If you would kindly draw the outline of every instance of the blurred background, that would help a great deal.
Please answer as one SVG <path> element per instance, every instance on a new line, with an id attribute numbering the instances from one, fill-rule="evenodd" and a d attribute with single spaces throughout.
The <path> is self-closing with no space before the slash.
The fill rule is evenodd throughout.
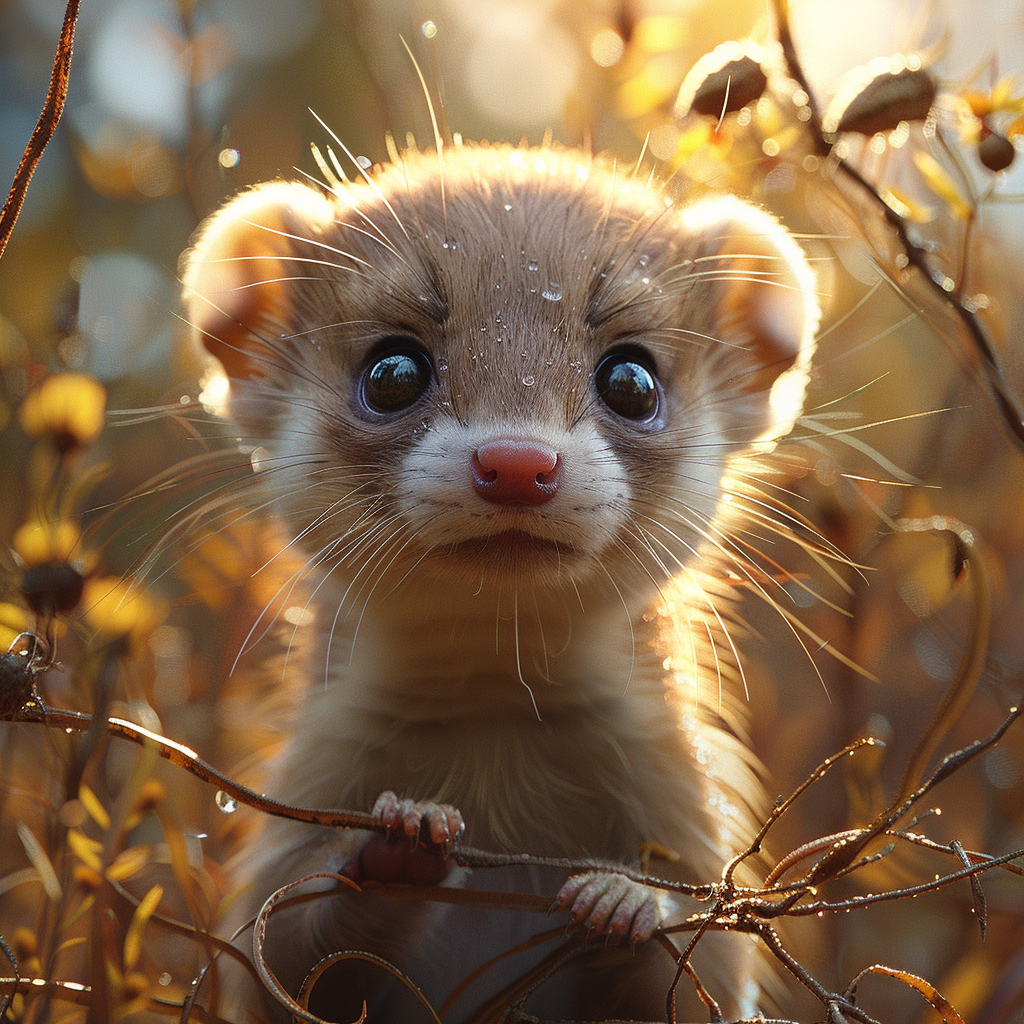
<path id="1" fill-rule="evenodd" d="M 231 445 L 199 399 L 201 366 L 187 347 L 179 303 L 178 258 L 201 219 L 244 186 L 274 177 L 320 176 L 309 145 L 336 146 L 318 118 L 366 165 L 387 159 L 386 136 L 433 145 L 427 102 L 402 40 L 412 48 L 447 132 L 480 139 L 578 144 L 659 165 L 679 191 L 730 188 L 769 207 L 801 234 L 818 270 L 826 313 L 805 419 L 782 447 L 786 501 L 853 562 L 833 578 L 795 546 L 773 538 L 772 557 L 798 576 L 778 588 L 780 611 L 741 593 L 750 732 L 772 793 L 789 793 L 826 755 L 869 733 L 888 743 L 815 787 L 773 833 L 774 854 L 865 820 L 891 797 L 917 738 L 973 643 L 985 650 L 976 691 L 939 750 L 955 749 L 991 733 L 1024 691 L 1024 451 L 1010 439 L 982 382 L 962 323 L 938 292 L 902 272 L 877 201 L 836 185 L 801 134 L 799 107 L 764 98 L 721 121 L 673 116 L 680 83 L 699 58 L 725 40 L 774 38 L 764 0 L 433 0 L 84 0 L 65 117 L 41 162 L 0 272 L 0 645 L 37 623 L 18 588 L 28 565 L 69 559 L 86 579 L 115 581 L 139 567 L 173 515 L 204 492 L 186 460 Z M 1017 1 L 792 0 L 791 23 L 798 53 L 815 98 L 825 107 L 850 69 L 896 53 L 918 53 L 938 84 L 937 122 L 840 140 L 841 153 L 906 219 L 946 292 L 985 323 L 1015 394 L 1023 396 L 1024 155 L 996 173 L 978 159 L 988 131 L 1014 138 L 1024 111 L 1024 10 Z M 282 658 L 302 658 L 303 601 L 273 599 L 290 566 L 255 573 L 280 546 L 271 524 L 248 519 L 205 537 L 194 533 L 167 546 L 125 606 L 139 615 L 122 625 L 87 617 L 98 601 L 71 602 L 44 694 L 53 705 L 95 708 L 104 628 L 127 637 L 106 704 L 185 742 L 230 774 L 256 781 L 294 698 Z M 878 961 L 928 977 L 975 1024 L 1024 1021 L 1024 878 L 995 872 L 985 877 L 989 927 L 983 944 L 968 883 L 867 911 L 794 923 L 789 935 L 795 955 L 827 986 L 841 989 L 861 968 Z M 61 875 L 89 862 L 63 846 L 67 830 L 104 831 L 73 786 L 84 776 L 106 807 L 143 771 L 134 749 L 113 744 L 100 770 L 37 726 L 3 728 L 4 834 L 27 822 Z M 1018 728 L 928 799 L 943 810 L 918 826 L 934 839 L 997 855 L 1024 847 L 1024 729 Z M 55 0 L 0 1 L 0 182 L 10 182 L 45 95 L 64 7 Z M 0 850 L 0 935 L 65 978 L 87 970 L 61 942 L 83 897 L 65 886 L 40 909 L 37 858 L 21 840 Z M 166 784 L 208 918 L 224 896 L 220 867 L 249 829 L 245 814 L 224 814 L 209 786 L 147 762 Z M 25 397 L 60 372 L 86 373 L 106 390 L 106 429 L 63 445 L 23 413 Z M 180 999 L 201 957 L 194 943 L 159 935 L 130 961 L 118 950 L 121 1005 L 141 1014 L 152 993 Z M 849 879 L 847 893 L 897 887 L 956 867 L 948 858 L 903 849 Z M 886 1022 L 935 1017 L 915 991 L 875 979 L 864 984 L 863 1005 Z M 124 876 L 141 898 L 147 872 L 174 858 L 165 820 L 124 831 L 148 856 Z M 937 516 L 975 543 L 964 575 L 947 532 L 900 531 L 893 524 Z M 267 603 L 285 626 L 234 663 Z M 817 1020 L 822 1007 L 794 987 L 781 1008 L 788 1020 Z M 25 524 L 60 521 L 72 532 L 33 548 Z M 75 1015 L 67 1006 L 35 1011 L 22 999 L 13 1015 Z M 187 468 L 147 491 L 146 483 L 184 461 Z M 168 893 L 161 909 L 182 909 Z"/>

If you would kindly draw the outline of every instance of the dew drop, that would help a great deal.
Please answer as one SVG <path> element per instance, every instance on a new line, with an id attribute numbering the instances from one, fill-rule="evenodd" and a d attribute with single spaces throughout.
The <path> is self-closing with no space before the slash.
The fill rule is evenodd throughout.
<path id="1" fill-rule="evenodd" d="M 512 204 L 508 203 L 507 202 L 504 206 L 505 211 L 511 211 L 512 209 Z"/>
<path id="2" fill-rule="evenodd" d="M 218 790 L 215 796 L 215 802 L 219 810 L 226 814 L 234 813 L 238 807 L 238 802 L 233 796 L 222 790 Z"/>
<path id="3" fill-rule="evenodd" d="M 251 466 L 254 473 L 258 473 L 266 468 L 266 462 L 270 455 L 269 451 L 263 446 L 258 446 L 252 450 L 250 457 Z"/>
<path id="4" fill-rule="evenodd" d="M 366 170 L 372 167 L 372 162 L 368 157 L 361 155 L 356 157 L 356 162 L 361 169 Z"/>
<path id="5" fill-rule="evenodd" d="M 536 272 L 539 268 L 539 264 L 537 260 L 530 260 L 527 264 L 528 271 L 532 272 Z"/>
<path id="6" fill-rule="evenodd" d="M 436 36 L 438 30 L 436 24 L 432 20 L 428 20 L 421 24 L 421 31 L 425 38 L 432 39 Z"/>
<path id="7" fill-rule="evenodd" d="M 237 149 L 229 148 L 225 148 L 220 151 L 218 155 L 218 162 L 222 168 L 229 169 L 235 167 L 239 164 L 241 158 L 240 153 Z"/>
<path id="8" fill-rule="evenodd" d="M 532 387 L 535 383 L 535 379 L 533 375 L 525 375 L 522 379 L 523 385 L 527 387 Z"/>
<path id="9" fill-rule="evenodd" d="M 650 255 L 646 253 L 642 253 L 638 258 L 639 265 L 642 267 L 647 267 L 650 261 Z"/>
<path id="10" fill-rule="evenodd" d="M 548 286 L 542 292 L 542 297 L 547 300 L 552 301 L 559 301 L 562 297 L 562 288 L 559 282 L 549 281 Z"/>
<path id="11" fill-rule="evenodd" d="M 448 368 L 448 364 L 445 362 L 440 362 L 437 367 L 438 372 L 447 372 Z"/>
<path id="12" fill-rule="evenodd" d="M 162 986 L 169 986 L 172 980 L 172 976 L 167 972 L 163 972 L 158 979 L 158 983 Z"/>

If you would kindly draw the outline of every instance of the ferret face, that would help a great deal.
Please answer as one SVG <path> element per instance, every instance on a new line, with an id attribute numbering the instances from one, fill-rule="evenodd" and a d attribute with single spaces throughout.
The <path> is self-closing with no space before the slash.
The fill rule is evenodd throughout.
<path id="1" fill-rule="evenodd" d="M 729 197 L 683 206 L 574 150 L 461 147 L 443 154 L 415 154 L 365 180 L 324 194 L 301 184 L 270 183 L 237 198 L 209 221 L 184 264 L 188 314 L 206 348 L 221 361 L 231 380 L 230 415 L 270 452 L 266 478 L 313 563 L 344 585 L 388 589 L 418 585 L 508 589 L 526 585 L 573 590 L 610 578 L 616 590 L 648 591 L 686 562 L 712 528 L 727 460 L 787 430 L 798 413 L 818 314 L 811 276 L 800 250 L 774 219 Z"/>

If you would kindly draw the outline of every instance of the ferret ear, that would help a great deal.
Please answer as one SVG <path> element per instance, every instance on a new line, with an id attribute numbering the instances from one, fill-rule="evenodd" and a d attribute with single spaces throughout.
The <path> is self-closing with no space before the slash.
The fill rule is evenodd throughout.
<path id="1" fill-rule="evenodd" d="M 271 337 L 286 329 L 289 317 L 289 290 L 285 278 L 295 273 L 287 267 L 288 257 L 293 254 L 296 239 L 313 237 L 334 221 L 332 202 L 320 192 L 300 183 L 271 182 L 241 194 L 208 219 L 201 228 L 192 248 L 183 255 L 180 268 L 184 287 L 183 302 L 195 336 L 208 351 L 220 361 L 229 377 L 241 379 L 264 375 L 269 353 L 260 336 Z"/>
<path id="2" fill-rule="evenodd" d="M 735 366 L 734 384 L 742 393 L 767 395 L 766 424 L 758 440 L 771 440 L 787 433 L 801 412 L 820 315 L 815 278 L 801 247 L 773 216 L 728 195 L 697 203 L 684 212 L 688 229 L 703 237 L 711 252 L 701 268 L 717 279 L 715 336 L 736 354 L 724 361 Z"/>

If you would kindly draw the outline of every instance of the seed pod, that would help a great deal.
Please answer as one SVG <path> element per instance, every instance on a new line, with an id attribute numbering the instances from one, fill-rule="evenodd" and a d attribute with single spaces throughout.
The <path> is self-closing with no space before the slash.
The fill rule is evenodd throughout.
<path id="1" fill-rule="evenodd" d="M 51 561 L 31 567 L 24 573 L 21 583 L 21 591 L 31 609 L 38 615 L 48 615 L 71 612 L 78 604 L 83 594 L 84 578 L 73 566 L 63 561 Z"/>
<path id="2" fill-rule="evenodd" d="M 822 127 L 826 133 L 852 132 L 868 136 L 894 130 L 901 121 L 921 121 L 927 118 L 937 92 L 937 83 L 930 73 L 922 67 L 917 56 L 895 55 L 889 58 L 878 58 L 848 73 L 823 116 Z"/>
<path id="3" fill-rule="evenodd" d="M 683 80 L 674 110 L 675 116 L 681 118 L 692 112 L 717 119 L 726 113 L 736 111 L 758 99 L 765 91 L 768 79 L 763 67 L 764 55 L 761 47 L 750 41 L 729 41 L 721 44 L 698 61 Z"/>
<path id="4" fill-rule="evenodd" d="M 1004 170 L 1013 162 L 1016 152 L 1013 143 L 1004 136 L 989 130 L 980 141 L 977 148 L 978 155 L 981 162 L 989 171 L 996 172 Z"/>

